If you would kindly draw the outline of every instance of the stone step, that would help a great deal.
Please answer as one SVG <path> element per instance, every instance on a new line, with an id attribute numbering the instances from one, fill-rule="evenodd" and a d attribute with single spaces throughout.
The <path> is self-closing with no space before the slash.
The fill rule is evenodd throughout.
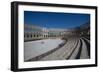
<path id="1" fill-rule="evenodd" d="M 75 43 L 73 40 L 74 44 L 70 46 L 68 51 L 64 53 L 63 58 L 68 59 L 69 59 L 72 54 L 78 43 L 78 40 L 75 40 Z"/>
<path id="2" fill-rule="evenodd" d="M 81 52 L 80 59 L 89 59 L 87 47 L 86 42 L 82 39 L 81 38 L 82 42 L 82 48 Z"/>
<path id="3" fill-rule="evenodd" d="M 75 59 L 79 51 L 81 44 L 79 39 L 78 44 L 73 53 L 69 59 Z"/>
<path id="4" fill-rule="evenodd" d="M 77 42 L 77 38 L 76 40 L 74 39 L 70 40 L 68 40 L 67 44 L 66 44 L 61 48 L 53 53 L 41 59 L 42 60 L 64 60 L 67 56 L 66 55 L 70 50 L 70 49 L 74 50 L 73 49 L 75 46 Z"/>

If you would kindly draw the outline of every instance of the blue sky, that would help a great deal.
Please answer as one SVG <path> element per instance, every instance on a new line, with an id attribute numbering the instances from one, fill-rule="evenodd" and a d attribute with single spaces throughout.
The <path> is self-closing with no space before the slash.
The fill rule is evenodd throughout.
<path id="1" fill-rule="evenodd" d="M 28 11 L 24 11 L 24 24 L 32 25 L 36 25 L 41 27 L 54 28 L 65 28 L 63 29 L 68 28 L 73 28 L 85 23 L 90 22 L 90 14 L 86 14 L 72 13 L 62 13 L 48 12 L 40 12 Z"/>

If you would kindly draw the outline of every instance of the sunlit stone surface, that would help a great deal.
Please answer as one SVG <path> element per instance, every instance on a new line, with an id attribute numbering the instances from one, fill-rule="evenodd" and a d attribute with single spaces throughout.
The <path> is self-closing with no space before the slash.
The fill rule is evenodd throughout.
<path id="1" fill-rule="evenodd" d="M 62 40 L 58 38 L 59 39 L 50 39 L 38 40 L 36 41 L 24 42 L 25 55 L 24 53 L 25 57 L 25 60 L 28 60 L 29 59 L 37 56 L 49 51 L 57 47 L 59 47 L 57 46 L 65 41 L 63 40 Z"/>

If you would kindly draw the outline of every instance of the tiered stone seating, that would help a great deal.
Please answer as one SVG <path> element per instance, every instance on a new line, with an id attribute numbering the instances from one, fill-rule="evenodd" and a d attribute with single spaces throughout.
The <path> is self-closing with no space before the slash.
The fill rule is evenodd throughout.
<path id="1" fill-rule="evenodd" d="M 33 58 L 27 61 L 43 61 L 58 60 L 66 60 L 81 59 L 89 59 L 90 58 L 89 51 L 91 50 L 87 50 L 91 48 L 87 46 L 90 45 L 90 41 L 88 39 L 81 37 L 83 38 L 75 37 L 73 38 L 69 38 L 66 43 L 62 44 L 64 45 L 60 45 L 56 48 L 54 48 L 54 50 L 46 52 L 47 53 L 42 54 L 35 58 Z M 87 44 L 88 41 L 89 44 Z"/>

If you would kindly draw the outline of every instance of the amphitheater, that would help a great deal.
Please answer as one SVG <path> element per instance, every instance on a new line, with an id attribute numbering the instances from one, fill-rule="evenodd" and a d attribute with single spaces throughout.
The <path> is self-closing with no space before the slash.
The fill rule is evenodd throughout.
<path id="1" fill-rule="evenodd" d="M 89 59 L 90 57 L 90 24 L 88 23 L 84 23 L 86 24 L 82 24 L 82 25 L 72 29 L 63 29 L 53 28 L 49 28 L 41 27 L 33 25 L 28 25 L 26 24 L 24 28 L 24 60 L 25 62 L 32 61 L 45 61 L 50 60 L 48 61 L 53 60 L 65 60 L 82 59 Z"/>

